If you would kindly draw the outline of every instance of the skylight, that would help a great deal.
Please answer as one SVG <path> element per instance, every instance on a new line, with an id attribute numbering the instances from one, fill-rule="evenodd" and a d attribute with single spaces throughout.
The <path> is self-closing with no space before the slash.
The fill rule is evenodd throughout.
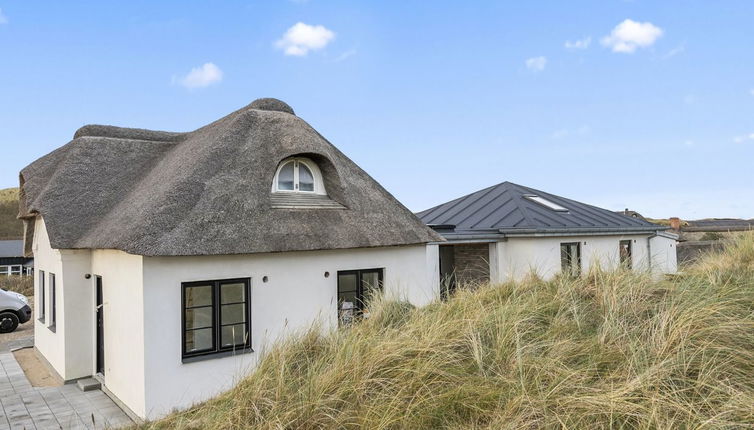
<path id="1" fill-rule="evenodd" d="M 526 198 L 539 204 L 558 212 L 567 212 L 568 209 L 559 205 L 540 196 L 534 195 L 525 195 Z"/>

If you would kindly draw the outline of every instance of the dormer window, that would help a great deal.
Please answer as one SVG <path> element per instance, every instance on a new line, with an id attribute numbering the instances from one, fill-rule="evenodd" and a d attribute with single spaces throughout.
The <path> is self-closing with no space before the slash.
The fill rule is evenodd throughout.
<path id="1" fill-rule="evenodd" d="M 284 160 L 278 168 L 273 185 L 273 192 L 294 192 L 320 194 L 326 194 L 320 170 L 314 162 L 307 158 L 296 157 Z"/>

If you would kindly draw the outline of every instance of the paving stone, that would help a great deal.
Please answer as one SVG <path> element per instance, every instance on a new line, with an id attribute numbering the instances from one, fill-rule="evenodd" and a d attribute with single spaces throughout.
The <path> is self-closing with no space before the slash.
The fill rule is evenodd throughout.
<path id="1" fill-rule="evenodd" d="M 0 353 L 0 430 L 13 429 L 40 430 L 55 429 L 111 429 L 133 425 L 129 417 L 108 397 L 99 390 L 81 392 L 75 384 L 67 384 L 60 387 L 32 387 L 12 353 Z"/>
<path id="2" fill-rule="evenodd" d="M 77 381 L 76 386 L 82 391 L 87 392 L 95 390 L 100 390 L 102 384 L 97 379 L 91 378 L 85 378 Z"/>

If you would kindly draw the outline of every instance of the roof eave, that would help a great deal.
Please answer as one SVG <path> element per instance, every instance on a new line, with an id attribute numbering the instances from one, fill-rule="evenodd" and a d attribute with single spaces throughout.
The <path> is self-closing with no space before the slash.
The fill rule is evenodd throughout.
<path id="1" fill-rule="evenodd" d="M 535 237 L 590 236 L 623 235 L 648 234 L 660 234 L 667 237 L 673 237 L 664 231 L 669 228 L 662 226 L 637 226 L 635 227 L 593 228 L 566 228 L 502 229 L 496 230 L 438 231 L 442 236 L 450 242 L 472 241 L 481 242 L 498 241 L 516 237 Z"/>
<path id="2" fill-rule="evenodd" d="M 499 233 L 506 237 L 526 237 L 561 236 L 576 236 L 587 235 L 591 236 L 602 235 L 629 234 L 643 234 L 661 232 L 667 230 L 669 227 L 659 226 L 635 226 L 627 227 L 571 228 L 545 228 L 523 229 L 500 229 Z"/>

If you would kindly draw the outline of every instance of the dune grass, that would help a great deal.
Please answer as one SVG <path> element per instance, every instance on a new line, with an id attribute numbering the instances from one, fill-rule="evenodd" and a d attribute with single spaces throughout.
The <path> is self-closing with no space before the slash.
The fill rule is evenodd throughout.
<path id="1" fill-rule="evenodd" d="M 0 275 L 0 289 L 18 292 L 28 297 L 34 295 L 34 276 L 6 275 Z"/>
<path id="2" fill-rule="evenodd" d="M 18 188 L 8 188 L 6 189 L 0 189 L 0 240 L 7 239 L 21 239 L 23 236 L 23 222 L 16 218 L 19 212 L 18 201 L 19 197 L 18 192 Z"/>
<path id="3" fill-rule="evenodd" d="M 352 327 L 323 335 L 317 327 L 271 349 L 254 372 L 229 392 L 189 410 L 139 427 L 146 429 L 278 429 L 301 428 L 434 429 L 603 428 L 626 429 L 682 428 L 751 428 L 754 421 L 754 233 L 740 235 L 722 254 L 708 256 L 673 279 L 656 282 L 645 275 L 626 272 L 593 272 L 579 279 L 560 278 L 547 282 L 535 279 L 459 292 L 451 300 L 414 310 L 409 304 L 381 299 L 372 304 L 372 317 Z"/>

